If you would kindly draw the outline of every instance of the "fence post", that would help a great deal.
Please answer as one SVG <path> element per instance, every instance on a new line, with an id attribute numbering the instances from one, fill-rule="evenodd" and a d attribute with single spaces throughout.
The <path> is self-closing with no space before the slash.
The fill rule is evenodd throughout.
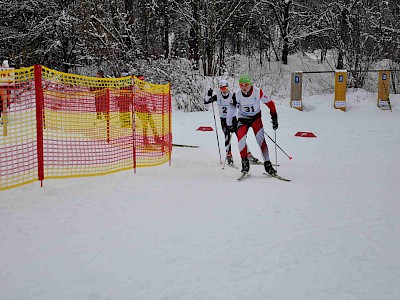
<path id="1" fill-rule="evenodd" d="M 37 140 L 37 149 L 38 171 L 38 179 L 41 183 L 41 187 L 43 186 L 44 174 L 44 138 L 43 134 L 44 120 L 44 96 L 42 84 L 42 66 L 35 63 L 34 68 L 35 94 L 36 106 L 36 118 Z"/>
<path id="2" fill-rule="evenodd" d="M 106 123 L 106 127 L 107 143 L 110 143 L 110 90 L 107 86 L 106 91 L 106 96 L 105 94 L 106 100 L 105 113 Z"/>
<path id="3" fill-rule="evenodd" d="M 169 124 L 168 133 L 169 151 L 169 166 L 171 166 L 172 150 L 173 141 L 172 138 L 172 119 L 171 121 L 172 113 L 172 109 L 171 90 L 171 84 L 172 83 L 168 82 L 168 99 L 169 103 L 168 116 Z"/>
<path id="4" fill-rule="evenodd" d="M 136 168 L 137 164 L 136 155 L 136 112 L 135 114 L 136 106 L 136 97 L 137 99 L 136 91 L 137 93 L 136 87 L 136 83 L 135 76 L 131 75 L 131 79 L 132 99 L 132 132 L 133 152 L 133 166 L 134 174 L 136 174 Z"/>
<path id="5" fill-rule="evenodd" d="M 0 103 L 1 106 L 2 104 L 2 108 L 3 132 L 3 136 L 7 136 L 7 132 L 8 114 L 7 110 L 8 110 L 9 97 L 7 88 L 5 87 L 0 87 L 0 99 L 2 103 Z M 1 82 L 0 84 L 1 86 Z"/>
<path id="6" fill-rule="evenodd" d="M 8 116 L 8 107 L 11 102 L 11 90 L 15 83 L 15 73 L 13 72 L 14 68 L 9 68 L 8 60 L 4 60 L 0 67 L 0 71 L 7 71 L 0 76 L 0 98 L 1 102 L 0 105 L 2 109 L 3 132 L 3 136 L 7 136 Z"/>
<path id="7" fill-rule="evenodd" d="M 165 144 L 165 106 L 166 95 L 165 94 L 165 86 L 162 90 L 162 98 L 161 117 L 161 132 L 160 136 L 161 142 L 162 155 L 164 154 Z"/>

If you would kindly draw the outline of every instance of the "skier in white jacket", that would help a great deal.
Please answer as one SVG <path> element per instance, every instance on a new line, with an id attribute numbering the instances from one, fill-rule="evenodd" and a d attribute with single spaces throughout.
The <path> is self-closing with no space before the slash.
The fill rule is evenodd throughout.
<path id="1" fill-rule="evenodd" d="M 227 122 L 227 115 L 228 109 L 231 104 L 232 100 L 233 92 L 229 91 L 228 81 L 224 80 L 219 80 L 219 90 L 214 96 L 211 88 L 205 97 L 204 103 L 208 104 L 216 101 L 218 105 L 221 124 L 221 127 L 224 134 L 225 140 L 225 146 L 227 155 L 227 159 L 228 165 L 233 165 L 233 161 L 231 149 L 230 139 L 231 135 L 228 129 Z M 256 158 L 252 155 L 247 145 L 246 146 L 247 151 L 246 156 L 251 164 L 260 164 L 261 162 Z M 237 120 L 236 116 L 234 115 L 229 118 L 232 125 L 236 128 Z"/>
<path id="2" fill-rule="evenodd" d="M 267 173 L 274 176 L 277 173 L 270 161 L 268 147 L 265 140 L 264 133 L 263 122 L 262 124 L 260 102 L 263 102 L 269 108 L 272 121 L 272 126 L 275 131 L 278 127 L 278 119 L 275 104 L 260 88 L 253 86 L 251 77 L 247 74 L 240 75 L 239 82 L 240 90 L 235 93 L 232 97 L 232 101 L 227 113 L 227 123 L 229 131 L 237 133 L 239 149 L 242 161 L 242 173 L 248 173 L 250 168 L 247 156 L 247 143 L 246 145 L 247 134 L 250 127 L 253 129 L 257 142 L 260 147 L 264 162 L 264 166 Z M 237 126 L 234 125 L 231 119 L 232 116 L 237 116 Z"/>

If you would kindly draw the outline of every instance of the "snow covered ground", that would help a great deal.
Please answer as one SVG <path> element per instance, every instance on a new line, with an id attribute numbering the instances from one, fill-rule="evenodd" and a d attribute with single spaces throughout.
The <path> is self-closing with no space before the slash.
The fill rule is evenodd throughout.
<path id="1" fill-rule="evenodd" d="M 347 112 L 333 109 L 333 95 L 311 96 L 304 100 L 304 112 L 289 107 L 288 99 L 275 99 L 279 117 L 277 143 L 294 159 L 290 160 L 278 149 L 278 173 L 293 180 L 289 183 L 262 176 L 263 166 L 251 166 L 251 177 L 242 182 L 237 182 L 239 170 L 231 168 L 222 169 L 218 151 L 216 133 L 195 131 L 200 126 L 214 126 L 212 111 L 191 113 L 173 111 L 174 143 L 196 145 L 200 148 L 173 148 L 172 165 L 123 172 L 105 176 L 77 179 L 45 180 L 43 189 L 36 183 L 0 192 L 0 298 L 9 300 L 126 299 L 205 299 L 209 300 L 234 299 L 308 299 L 400 299 L 400 293 L 400 95 L 391 95 L 393 112 L 379 110 L 376 105 L 376 95 L 361 90 L 348 92 Z M 264 128 L 273 137 L 269 114 L 265 106 L 263 110 Z M 254 136 L 250 131 L 248 141 L 254 155 L 261 158 Z M 317 138 L 294 137 L 297 131 L 312 131 Z M 240 159 L 235 140 L 233 146 L 235 163 L 239 165 Z M 272 142 L 267 139 L 273 163 L 275 159 L 275 149 Z M 221 150 L 223 137 L 217 120 Z"/>

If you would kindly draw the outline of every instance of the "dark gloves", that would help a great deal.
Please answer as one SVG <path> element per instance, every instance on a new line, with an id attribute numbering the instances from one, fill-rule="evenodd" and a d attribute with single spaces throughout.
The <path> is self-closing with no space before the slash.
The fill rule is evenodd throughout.
<path id="1" fill-rule="evenodd" d="M 229 125 L 231 126 L 227 126 L 229 132 L 234 133 L 236 132 L 236 127 L 233 125 Z"/>
<path id="2" fill-rule="evenodd" d="M 207 94 L 210 98 L 213 94 L 213 90 L 210 88 L 207 93 Z"/>
<path id="3" fill-rule="evenodd" d="M 273 130 L 279 129 L 278 128 L 278 117 L 276 113 L 271 113 L 272 125 Z"/>

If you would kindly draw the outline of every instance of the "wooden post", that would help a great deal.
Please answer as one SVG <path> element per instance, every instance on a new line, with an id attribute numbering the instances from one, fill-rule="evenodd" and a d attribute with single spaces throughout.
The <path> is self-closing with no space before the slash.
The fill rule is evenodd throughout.
<path id="1" fill-rule="evenodd" d="M 334 106 L 336 109 L 340 109 L 344 111 L 346 111 L 346 91 L 347 75 L 347 71 L 345 70 L 336 70 L 335 73 L 335 81 L 334 98 L 335 96 L 334 102 Z"/>
<path id="2" fill-rule="evenodd" d="M 304 74 L 300 71 L 296 71 L 298 72 L 292 72 L 291 79 L 291 89 L 290 106 L 299 110 L 302 110 L 302 74 Z"/>
<path id="3" fill-rule="evenodd" d="M 389 101 L 390 83 L 390 71 L 384 70 L 382 70 L 378 72 L 378 94 L 377 105 L 380 109 L 385 110 L 391 109 L 390 100 Z"/>

